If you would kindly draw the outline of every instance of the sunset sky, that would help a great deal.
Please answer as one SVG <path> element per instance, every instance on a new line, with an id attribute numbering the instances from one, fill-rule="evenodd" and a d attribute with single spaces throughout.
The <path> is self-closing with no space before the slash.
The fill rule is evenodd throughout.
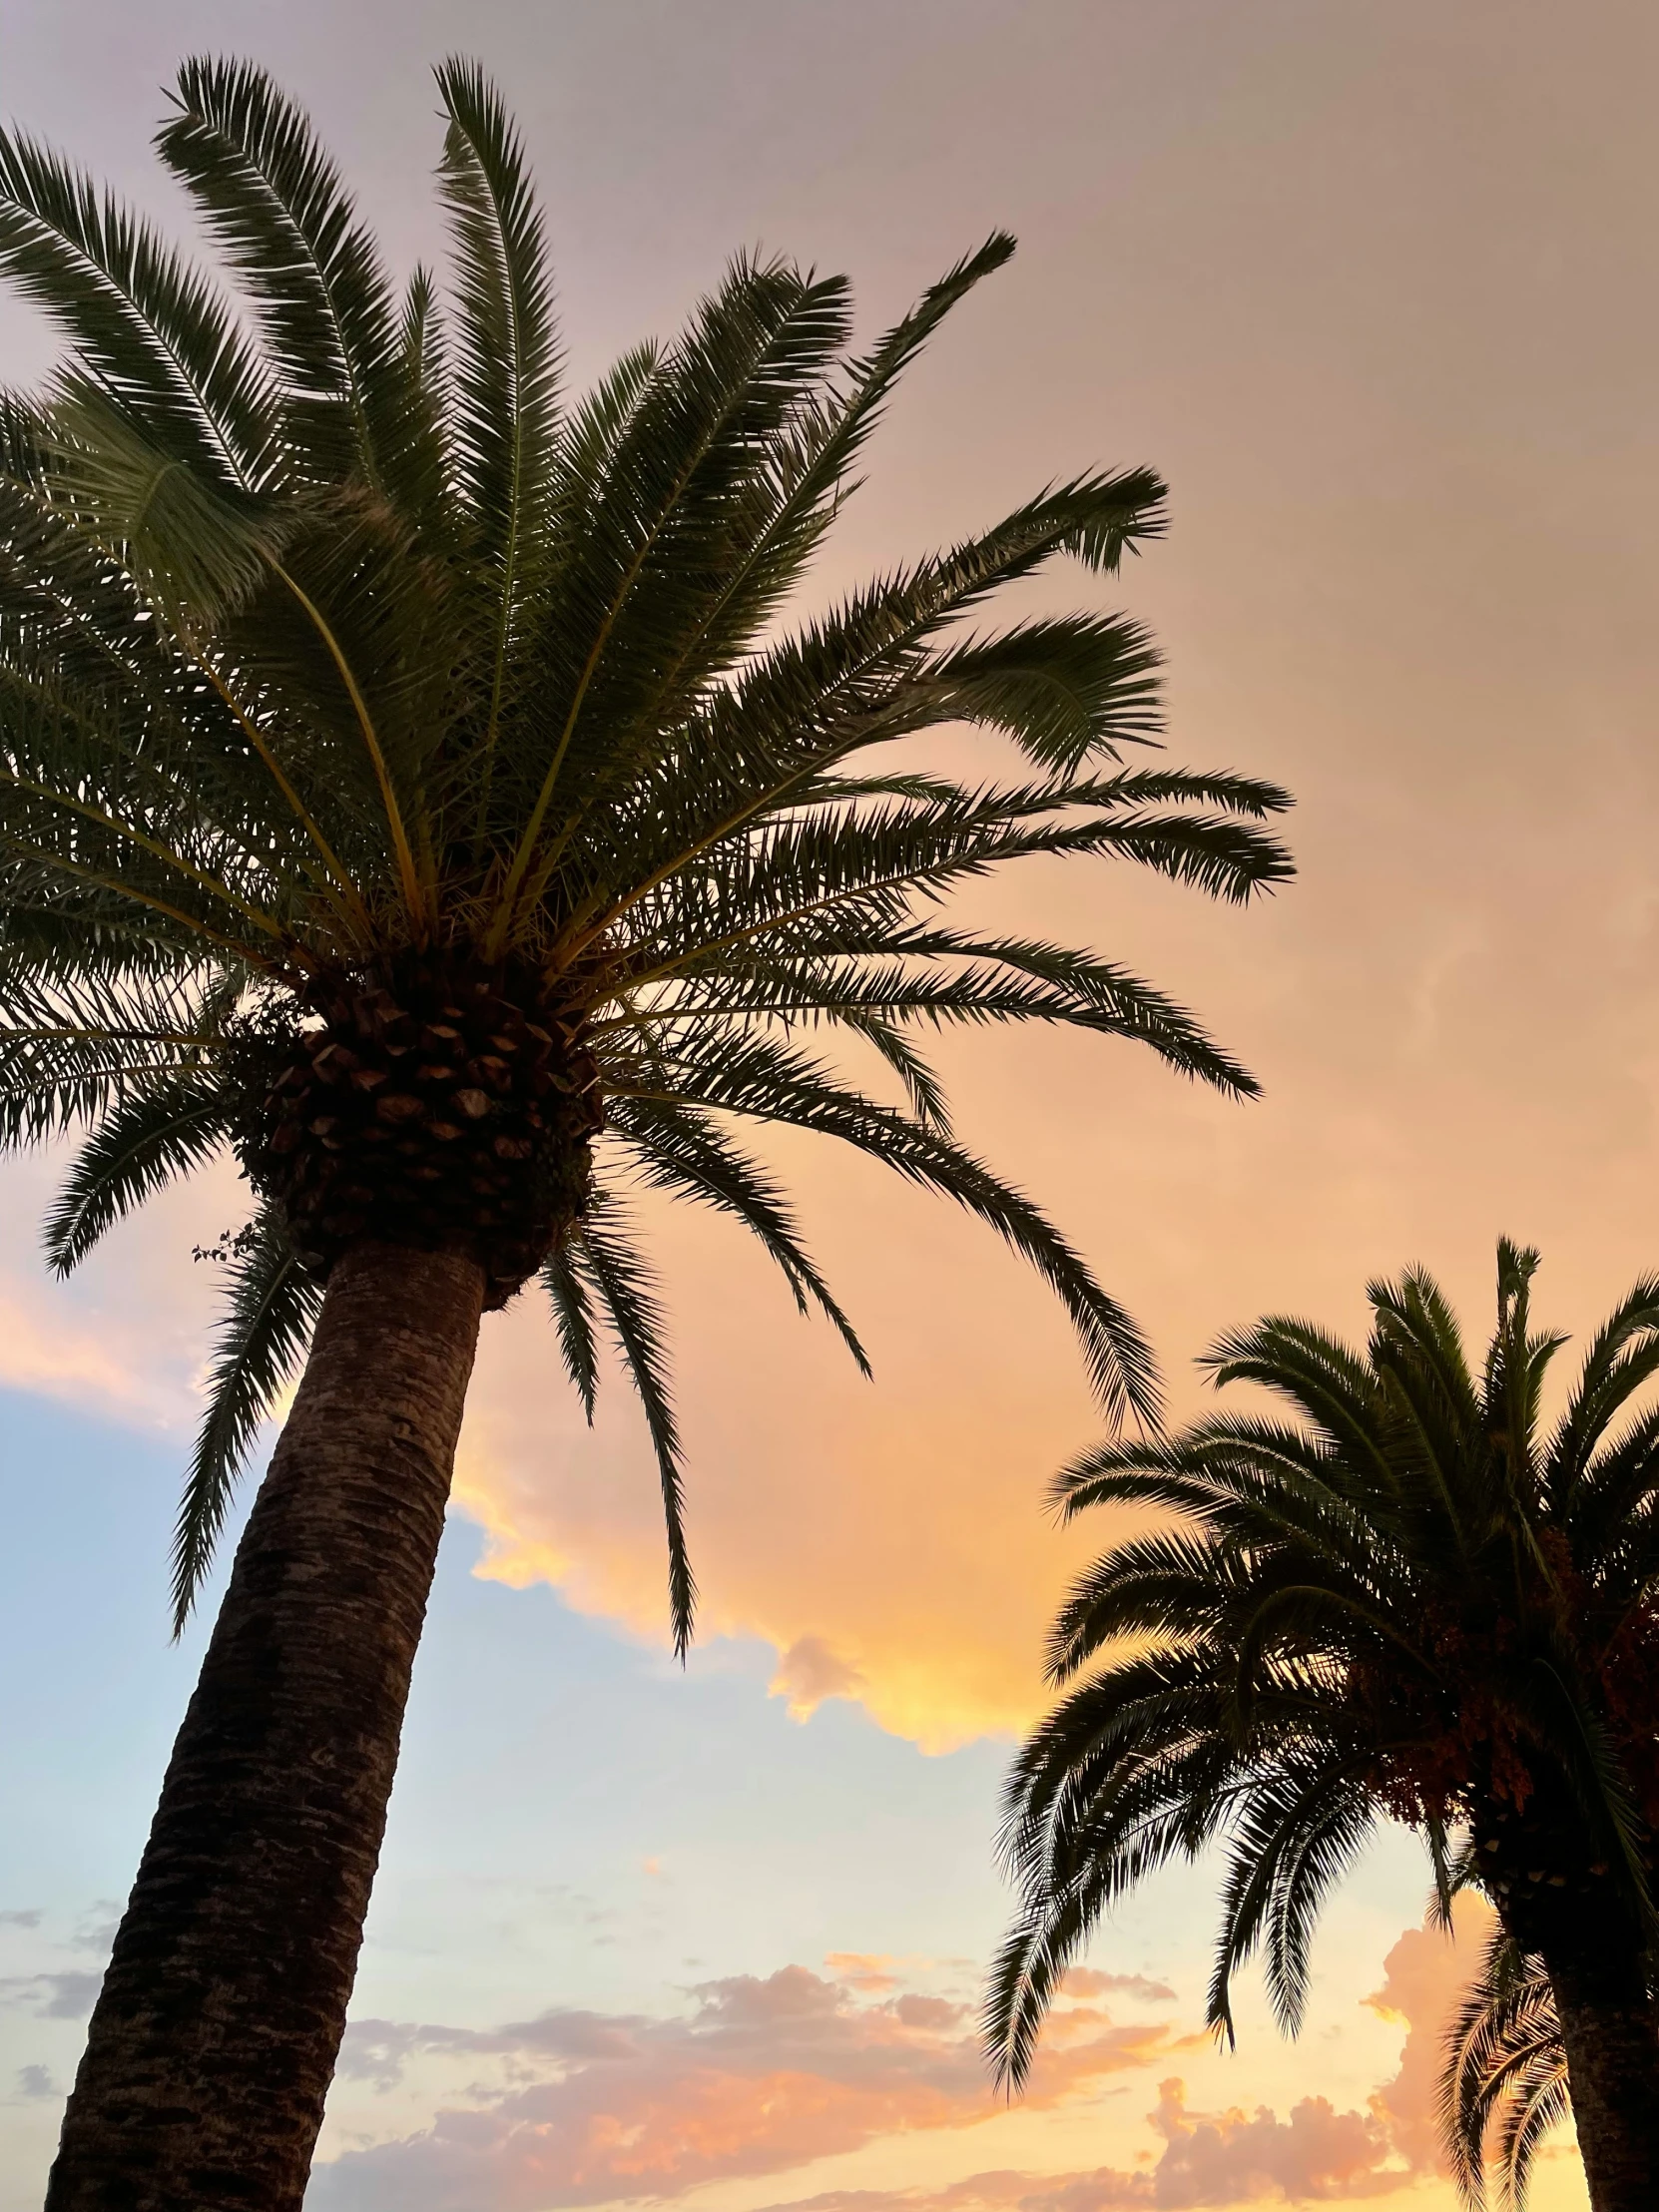
<path id="1" fill-rule="evenodd" d="M 1121 958 L 1197 1008 L 1267 1087 L 1251 1107 L 1200 1094 L 1125 1043 L 1034 1035 L 973 1037 L 946 1053 L 962 1134 L 1050 1208 L 1154 1339 L 1178 1413 L 1200 1402 L 1193 1361 L 1222 1327 L 1286 1309 L 1359 1333 L 1367 1278 L 1425 1262 L 1484 1334 L 1499 1233 L 1542 1246 L 1541 1315 L 1581 1337 L 1659 1251 L 1659 15 L 1648 0 L 0 0 L 0 107 L 185 230 L 147 141 L 178 58 L 204 48 L 259 57 L 312 110 L 401 270 L 436 255 L 434 60 L 476 53 L 517 107 L 547 205 L 575 389 L 642 335 L 671 332 L 745 244 L 849 273 L 869 332 L 998 225 L 1021 250 L 951 320 L 893 408 L 811 594 L 979 527 L 1047 481 L 1096 465 L 1154 464 L 1172 483 L 1172 533 L 1114 581 L 1056 572 L 1022 605 L 1127 607 L 1167 653 L 1170 758 L 1279 778 L 1295 792 L 1296 883 L 1242 914 L 1095 862 L 1044 863 L 975 893 L 974 908 Z M 1023 2103 L 992 2097 L 971 2034 L 980 1978 L 1007 1909 L 991 1847 L 1012 1737 L 1042 1709 L 1043 1628 L 1095 1533 L 1053 1529 L 1045 1485 L 1099 1428 L 1064 1320 L 986 1231 L 806 1139 L 773 1148 L 877 1371 L 865 1384 L 734 1230 L 678 1209 L 653 1214 L 676 1342 L 703 1629 L 684 1674 L 668 1657 L 660 1515 L 644 1432 L 615 1380 L 590 1436 L 530 1304 L 488 1323 L 357 1992 L 309 2202 L 321 2212 L 542 2212 L 647 2199 L 701 2212 L 1079 2212 L 1308 2199 L 1449 2208 L 1428 2117 L 1438 2023 L 1473 1950 L 1421 1933 L 1426 1868 L 1409 1837 L 1384 1840 L 1329 1912 L 1303 2038 L 1281 2041 L 1252 1982 L 1234 2055 L 1201 2033 L 1215 1870 L 1174 1872 L 1127 1906 L 1073 1978 Z M 35 1236 L 54 1162 L 0 1169 L 0 2212 L 36 2206 L 93 1993 L 205 1636 L 167 1642 L 166 1551 L 216 1290 L 191 1248 L 244 1218 L 229 1166 L 150 1210 L 66 1288 L 46 1281 Z M 52 358 L 45 329 L 0 301 L 0 381 L 30 383 Z M 1570 2141 L 1539 2169 L 1537 2212 L 1583 2205 Z"/>

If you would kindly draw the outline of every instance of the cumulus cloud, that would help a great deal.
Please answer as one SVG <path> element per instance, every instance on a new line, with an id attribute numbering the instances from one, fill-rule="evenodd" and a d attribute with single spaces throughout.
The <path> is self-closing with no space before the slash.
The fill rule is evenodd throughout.
<path id="1" fill-rule="evenodd" d="M 845 1986 L 866 1995 L 884 1994 L 901 1986 L 902 1968 L 924 1963 L 913 1959 L 901 1960 L 891 1954 L 836 1951 L 826 1954 L 824 1962 L 833 1977 Z"/>
<path id="2" fill-rule="evenodd" d="M 1376 2093 L 1373 2107 L 1383 2117 L 1398 2148 L 1414 2168 L 1426 2173 L 1444 2171 L 1435 2116 L 1435 2087 L 1441 2061 L 1444 2029 L 1477 1964 L 1495 1917 L 1484 1901 L 1466 1892 L 1455 1900 L 1452 1936 L 1429 1926 L 1405 1931 L 1385 1956 L 1383 1984 L 1363 2001 L 1373 2010 L 1407 2027 L 1398 2073 Z"/>
<path id="3" fill-rule="evenodd" d="M 229 1163 L 218 1162 L 191 1186 L 168 1193 L 113 1235 L 68 1284 L 56 1282 L 25 1256 L 38 1250 L 39 1225 L 63 1168 L 64 1153 L 51 1149 L 0 1165 L 0 1252 L 18 1257 L 0 1261 L 0 1386 L 71 1403 L 80 1410 L 144 1429 L 188 1428 L 198 1415 L 198 1379 L 207 1366 L 208 1324 L 219 1290 L 214 1269 L 195 1266 L 192 1247 L 247 1212 L 247 1194 Z"/>
<path id="4" fill-rule="evenodd" d="M 529 2212 L 641 2196 L 674 2197 L 712 2179 L 781 2173 L 886 2135 L 974 2126 L 1002 2109 L 988 2084 L 968 2007 L 913 1990 L 862 2002 L 850 1987 L 794 1964 L 764 1978 L 740 1975 L 697 1985 L 688 2012 L 670 2018 L 557 2010 L 489 2031 L 378 2021 L 352 2023 L 342 2052 L 341 2073 L 389 2086 L 416 2057 L 433 2053 L 462 2058 L 477 2072 L 500 2069 L 414 2136 L 343 2155 L 317 2169 L 307 2201 L 321 2212 Z M 1027 2101 L 1039 2108 L 1056 2104 L 1112 2076 L 1154 2064 L 1182 2046 L 1162 2024 L 1117 2025 L 1095 2015 L 1042 2056 Z"/>
<path id="5" fill-rule="evenodd" d="M 798 1638 L 783 1655 L 769 1687 L 769 1695 L 787 1698 L 787 1711 L 793 1720 L 804 1724 L 830 1698 L 857 1698 L 865 1683 L 861 1670 L 833 1650 L 822 1636 L 809 1635 Z"/>
<path id="6" fill-rule="evenodd" d="M 1149 2171 L 1104 2166 L 1085 2172 L 1044 2176 L 1007 2170 L 979 2173 L 939 2190 L 835 2191 L 769 2208 L 769 2212 L 1113 2212 L 1113 2208 L 1144 2207 L 1150 2212 L 1196 2212 L 1196 2208 L 1245 2204 L 1351 2202 L 1387 2195 L 1415 2185 L 1418 2175 L 1397 2156 L 1386 2126 L 1374 2112 L 1338 2111 L 1323 2097 L 1302 2098 L 1283 2121 L 1268 2107 L 1207 2113 L 1189 2110 L 1183 2080 L 1173 2076 L 1160 2083 L 1158 2101 L 1146 2118 L 1165 2148 Z"/>
<path id="7" fill-rule="evenodd" d="M 39 1929 L 43 1916 L 41 1909 L 11 1909 L 0 1911 L 0 1926 L 31 1930 Z"/>
<path id="8" fill-rule="evenodd" d="M 1153 2176 L 1153 2202 L 1161 2207 L 1218 2206 L 1277 2196 L 1294 2202 L 1344 2200 L 1389 2193 L 1414 2181 L 1413 2169 L 1396 2158 L 1390 2132 L 1378 2114 L 1336 2110 L 1326 2097 L 1300 2099 L 1283 2122 L 1268 2107 L 1210 2115 L 1188 2113 L 1183 2082 L 1174 2077 L 1161 2083 L 1159 2103 L 1148 2120 L 1167 2145 Z M 1043 2212 L 1093 2212 L 1086 2192 L 1052 2200 Z"/>
<path id="9" fill-rule="evenodd" d="M 96 1321 L 78 1319 L 65 1298 L 50 1299 L 44 1289 L 21 1284 L 0 1286 L 0 1386 L 41 1395 L 147 1425 L 175 1418 L 188 1402 L 182 1394 L 146 1381 L 140 1360 L 123 1358 Z"/>
<path id="10" fill-rule="evenodd" d="M 824 1975 L 799 1966 L 705 1981 L 688 1990 L 685 2010 L 662 2015 L 559 2009 L 490 2029 L 385 2020 L 353 2021 L 341 2055 L 341 2077 L 390 2090 L 427 2068 L 451 2082 L 428 2126 L 394 2140 L 349 2149 L 317 2168 L 307 2201 L 315 2212 L 543 2212 L 643 2198 L 674 2199 L 713 2181 L 777 2178 L 882 2139 L 928 2131 L 945 2141 L 996 2116 L 968 2005 L 909 1985 L 930 1962 L 880 1953 L 832 1952 Z M 1310 2094 L 1282 2107 L 1206 2109 L 1170 2071 L 1146 2117 L 1152 2146 L 1138 2163 L 1054 2175 L 997 2169 L 933 2191 L 841 2192 L 799 2200 L 787 2212 L 1105 2212 L 1131 2205 L 1167 2212 L 1250 2203 L 1350 2203 L 1398 2194 L 1439 2172 L 1430 2098 L 1439 2036 L 1484 1933 L 1480 1907 L 1459 1906 L 1456 1943 L 1432 1930 L 1407 1930 L 1388 1952 L 1382 1986 L 1363 2002 L 1406 2029 L 1398 2070 L 1358 2107 Z M 1073 1969 L 1051 2018 L 1025 2104 L 1039 2112 L 1100 2093 L 1110 2083 L 1209 2043 L 1159 2020 L 1114 2020 L 1105 2000 L 1167 2005 L 1174 1992 L 1153 1976 Z"/>

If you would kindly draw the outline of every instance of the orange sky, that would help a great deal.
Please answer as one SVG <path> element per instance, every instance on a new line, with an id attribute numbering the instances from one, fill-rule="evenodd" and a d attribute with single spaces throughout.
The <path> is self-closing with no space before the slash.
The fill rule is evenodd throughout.
<path id="1" fill-rule="evenodd" d="M 1098 462 L 1156 464 L 1172 482 L 1172 535 L 1109 588 L 1077 575 L 1044 582 L 1044 604 L 1122 604 L 1152 625 L 1168 655 L 1171 757 L 1279 778 L 1293 789 L 1299 881 L 1257 911 L 1215 913 L 1173 887 L 1091 865 L 1042 866 L 982 896 L 1020 926 L 1095 944 L 1195 1005 L 1268 1087 L 1250 1108 L 1199 1095 L 1130 1048 L 1075 1038 L 979 1038 L 950 1051 L 961 1132 L 1051 1208 L 1154 1338 L 1179 1411 L 1196 1402 L 1190 1362 L 1220 1328 L 1277 1307 L 1359 1330 L 1367 1276 L 1426 1262 L 1483 1333 L 1499 1232 L 1541 1244 L 1540 1313 L 1580 1336 L 1659 1250 L 1659 1046 L 1655 563 L 1659 16 L 1647 5 L 1480 0 L 824 0 L 404 9 L 164 5 L 145 15 L 26 2 L 0 22 L 0 97 L 154 198 L 141 153 L 153 85 L 197 35 L 264 53 L 312 105 L 402 259 L 428 247 L 429 59 L 459 39 L 502 73 L 542 170 L 578 372 L 678 317 L 735 244 L 755 239 L 851 272 L 873 326 L 997 223 L 1020 234 L 1019 258 L 950 322 L 892 414 L 818 589 L 981 523 L 1047 479 Z M 660 1218 L 692 1464 L 692 1527 L 709 1637 L 763 1638 L 797 1720 L 837 1696 L 930 1755 L 1019 1727 L 1039 1708 L 1041 1631 L 1090 1534 L 1056 1535 L 1041 1504 L 1048 1475 L 1097 1431 L 1064 1323 L 990 1237 L 856 1164 L 780 1146 L 819 1252 L 876 1358 L 869 1386 L 731 1232 L 681 1212 Z M 641 1435 L 618 1390 L 588 1440 L 532 1317 L 492 1322 L 462 1452 L 459 1501 L 488 1534 L 479 1572 L 516 1588 L 551 1581 L 579 1612 L 649 1642 L 663 1640 L 661 1529 Z M 184 1252 L 236 1209 L 230 1181 L 131 1232 L 69 1293 L 43 1286 L 20 1228 L 0 1261 L 0 1380 L 152 1425 L 175 1422 L 200 1353 L 204 1287 Z M 1006 2202 L 990 2151 L 945 2170 L 888 2150 L 843 2184 L 923 2206 Z M 1126 2093 L 1143 2145 L 1197 2142 L 1189 2112 L 1229 2109 L 1217 2077 L 1174 2057 Z M 1324 2082 L 1309 2044 L 1261 2063 L 1279 2113 Z M 1042 2170 L 1084 2175 L 1117 2154 L 1059 2145 L 1049 2129 Z M 786 2201 L 770 2179 L 717 2199 L 730 2212 Z M 3 1197 L 20 1226 L 40 1186 L 30 1170 Z M 1032 2164 L 1030 2125 L 1016 2117 L 1005 2165 Z M 41 358 L 38 332 L 4 322 L 25 368 Z M 1570 2202 L 1571 2174 L 1553 2167 L 1537 2200 Z M 68 16 L 106 33 L 89 64 Z M 1219 2159 L 1245 2124 L 1213 2120 Z"/>

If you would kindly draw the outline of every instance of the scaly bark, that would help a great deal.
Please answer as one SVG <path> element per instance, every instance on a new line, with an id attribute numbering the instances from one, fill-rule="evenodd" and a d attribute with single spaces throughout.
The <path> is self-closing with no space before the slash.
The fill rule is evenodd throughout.
<path id="1" fill-rule="evenodd" d="M 176 1743 L 151 1835 L 92 2021 L 47 2195 L 48 2212 L 298 2212 L 344 2021 L 394 1774 L 404 1708 L 435 1562 L 484 1294 L 483 1270 L 467 1257 L 366 1242 L 335 1265 L 300 1387 L 242 1540 L 199 1684 Z"/>
<path id="2" fill-rule="evenodd" d="M 1559 2017 L 1577 2135 L 1592 2212 L 1653 2212 L 1659 2205 L 1659 2035 L 1645 1983 L 1638 1931 L 1600 1926 L 1586 1929 L 1583 1942 L 1552 1944 L 1545 1954 Z"/>

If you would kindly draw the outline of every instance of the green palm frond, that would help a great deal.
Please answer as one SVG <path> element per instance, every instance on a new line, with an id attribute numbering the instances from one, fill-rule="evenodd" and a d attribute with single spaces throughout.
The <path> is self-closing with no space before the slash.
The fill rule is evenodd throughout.
<path id="1" fill-rule="evenodd" d="M 864 1349 L 802 1240 L 785 1196 L 764 1167 L 743 1153 L 702 1112 L 662 1100 L 630 1099 L 614 1111 L 614 1126 L 629 1140 L 648 1184 L 697 1199 L 737 1218 L 753 1234 L 784 1275 L 803 1315 L 816 1305 L 840 1336 L 862 1374 L 871 1373 Z"/>
<path id="2" fill-rule="evenodd" d="M 286 460 L 316 481 L 333 482 L 354 468 L 376 485 L 400 449 L 399 419 L 405 399 L 391 291 L 377 252 L 307 122 L 263 70 L 251 65 L 204 58 L 184 64 L 175 90 L 175 113 L 157 136 L 159 154 L 195 201 L 260 311 L 269 357 L 281 381 Z"/>
<path id="3" fill-rule="evenodd" d="M 542 1283 L 548 1295 L 566 1373 L 577 1391 L 590 1427 L 595 1416 L 599 1377 L 599 1348 L 596 1334 L 593 1293 L 577 1252 L 569 1239 L 562 1241 L 548 1257 L 542 1268 Z"/>
<path id="4" fill-rule="evenodd" d="M 110 1228 L 170 1182 L 186 1176 L 224 1146 L 229 1135 L 225 1102 L 217 1085 L 187 1076 L 171 1091 L 149 1087 L 121 1102 L 106 1115 L 71 1165 L 45 1226 L 44 1241 L 49 1265 L 61 1276 L 71 1272 Z"/>
<path id="5" fill-rule="evenodd" d="M 267 1212 L 260 1216 L 230 1254 L 227 1308 L 209 1380 L 209 1399 L 176 1524 L 173 1558 L 174 1633 L 182 1633 L 209 1567 L 238 1479 L 272 1403 L 302 1363 L 321 1302 L 322 1288 L 299 1262 L 281 1225 Z"/>
<path id="6" fill-rule="evenodd" d="M 440 179 L 453 227 L 457 291 L 451 345 L 452 447 L 483 570 L 489 579 L 490 675 L 483 750 L 487 761 L 495 750 L 517 643 L 527 624 L 543 618 L 560 360 L 540 218 L 516 134 L 496 93 L 476 66 L 450 61 L 437 74 L 449 124 Z"/>
<path id="7" fill-rule="evenodd" d="M 240 333 L 228 302 L 144 224 L 49 150 L 23 135 L 0 133 L 0 270 L 56 322 L 74 347 L 76 367 L 162 451 L 225 487 L 255 492 L 273 463 L 271 391 L 262 363 Z"/>

